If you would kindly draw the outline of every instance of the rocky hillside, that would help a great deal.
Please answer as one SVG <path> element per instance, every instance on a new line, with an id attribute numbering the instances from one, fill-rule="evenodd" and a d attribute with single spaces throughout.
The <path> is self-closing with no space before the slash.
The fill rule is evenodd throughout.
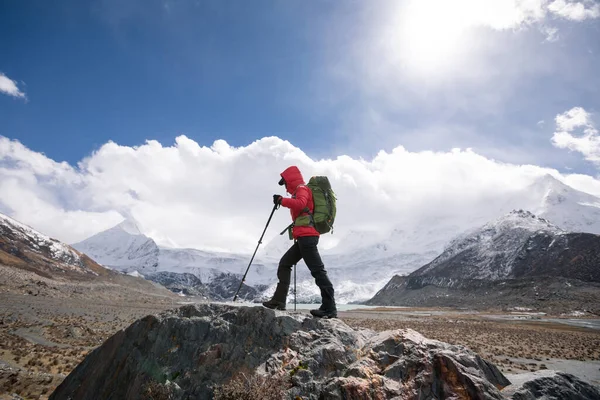
<path id="1" fill-rule="evenodd" d="M 455 239 L 436 259 L 414 272 L 410 276 L 431 276 L 448 278 L 496 280 L 536 276 L 556 276 L 592 282 L 600 282 L 600 235 L 585 233 L 568 233 L 527 211 L 515 211 L 472 232 Z"/>
<path id="2" fill-rule="evenodd" d="M 455 398 L 468 399 L 504 399 L 503 390 L 508 387 L 514 399 L 536 399 L 560 389 L 572 399 L 590 399 L 600 395 L 598 389 L 570 375 L 558 374 L 545 376 L 543 383 L 536 380 L 521 383 L 515 388 L 496 367 L 466 348 L 428 339 L 410 329 L 380 332 L 352 329 L 340 320 L 323 320 L 255 307 L 236 307 L 220 305 L 195 305 L 144 318 L 116 334 L 95 350 L 72 372 L 50 397 L 51 399 L 86 398 L 94 397 L 128 399 L 157 398 L 181 399 L 194 398 L 238 398 L 289 399 L 365 399 L 369 398 L 424 399 Z M 568 386 L 562 387 L 566 379 Z"/>
<path id="3" fill-rule="evenodd" d="M 7 216 L 0 214 L 0 264 L 15 267 L 33 272 L 44 277 L 50 278 L 59 274 L 65 274 L 77 278 L 82 278 L 86 276 L 94 276 L 105 275 L 109 272 L 84 254 L 57 240 L 49 237 Z"/>
<path id="4" fill-rule="evenodd" d="M 112 296 L 118 298 L 125 296 L 141 296 L 146 299 L 155 297 L 162 301 L 172 301 L 175 297 L 161 286 L 134 276 L 130 276 L 103 267 L 84 254 L 65 244 L 4 215 L 0 213 L 0 288 L 4 291 L 54 297 L 71 297 L 80 294 L 88 298 Z M 93 293 L 88 292 L 92 286 L 103 289 Z"/>
<path id="5" fill-rule="evenodd" d="M 574 307 L 600 313 L 600 235 L 585 233 L 567 233 L 545 220 L 525 211 L 514 211 L 505 216 L 454 240 L 439 257 L 406 277 L 396 276 L 367 303 L 375 305 L 410 305 L 468 307 L 502 307 L 527 306 L 558 309 Z"/>

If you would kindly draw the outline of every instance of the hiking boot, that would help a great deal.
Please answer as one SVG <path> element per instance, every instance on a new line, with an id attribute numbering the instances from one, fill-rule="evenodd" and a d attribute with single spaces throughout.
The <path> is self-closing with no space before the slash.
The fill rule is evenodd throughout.
<path id="1" fill-rule="evenodd" d="M 310 310 L 310 312 L 314 317 L 323 318 L 337 318 L 337 309 L 329 310 L 315 309 L 317 310 Z"/>
<path id="2" fill-rule="evenodd" d="M 272 299 L 261 304 L 264 306 L 271 309 L 284 310 L 286 310 L 286 303 L 280 302 Z"/>
<path id="3" fill-rule="evenodd" d="M 286 300 L 289 287 L 290 286 L 278 283 L 273 297 L 269 300 L 261 304 L 266 307 L 271 309 L 284 310 L 286 309 Z"/>
<path id="4" fill-rule="evenodd" d="M 335 302 L 334 297 L 334 288 L 331 286 L 324 287 L 320 287 L 321 291 L 322 303 L 318 310 L 311 310 L 310 313 L 314 316 L 320 318 L 337 318 L 337 311 Z"/>

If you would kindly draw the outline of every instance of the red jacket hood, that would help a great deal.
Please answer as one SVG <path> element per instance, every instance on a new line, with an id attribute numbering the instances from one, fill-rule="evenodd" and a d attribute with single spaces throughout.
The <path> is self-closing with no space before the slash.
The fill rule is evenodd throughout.
<path id="1" fill-rule="evenodd" d="M 305 184 L 303 177 L 299 169 L 295 166 L 290 166 L 279 175 L 285 180 L 286 184 L 286 189 L 288 193 L 293 194 L 296 190 L 299 185 Z"/>

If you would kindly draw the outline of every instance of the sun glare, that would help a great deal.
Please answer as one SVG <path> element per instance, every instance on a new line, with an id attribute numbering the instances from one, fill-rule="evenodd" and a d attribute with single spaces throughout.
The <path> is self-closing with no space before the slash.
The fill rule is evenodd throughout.
<path id="1" fill-rule="evenodd" d="M 401 50 L 404 54 L 404 59 L 415 66 L 427 69 L 441 67 L 444 63 L 451 62 L 453 56 L 458 52 L 465 30 L 469 27 L 462 15 L 457 15 L 455 9 L 445 2 L 436 7 L 431 7 L 431 3 L 437 3 L 433 1 L 420 1 L 411 3 L 402 19 L 401 29 Z"/>
<path id="2" fill-rule="evenodd" d="M 427 74 L 440 74 L 454 67 L 460 66 L 473 50 L 472 41 L 473 35 L 477 33 L 474 28 L 481 26 L 488 26 L 501 29 L 512 22 L 515 17 L 512 13 L 514 9 L 509 2 L 492 0 L 409 0 L 399 7 L 395 14 L 393 26 L 389 36 L 389 45 L 394 47 L 389 50 L 395 53 L 396 61 L 414 73 Z"/>

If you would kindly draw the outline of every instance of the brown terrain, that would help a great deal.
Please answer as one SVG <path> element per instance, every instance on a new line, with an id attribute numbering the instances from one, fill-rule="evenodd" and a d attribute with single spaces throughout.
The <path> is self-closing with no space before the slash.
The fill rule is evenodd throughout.
<path id="1" fill-rule="evenodd" d="M 74 283 L 67 280 L 49 279 L 25 270 L 0 265 L 0 399 L 13 399 L 13 393 L 25 399 L 45 399 L 75 366 L 92 350 L 117 331 L 128 326 L 138 318 L 174 307 L 177 299 L 167 290 L 157 288 L 140 278 L 115 275 L 110 279 L 94 281 L 82 281 Z"/>
<path id="2" fill-rule="evenodd" d="M 47 279 L 26 271 L 2 266 L 0 273 L 0 399 L 13 399 L 13 393 L 25 399 L 46 399 L 71 370 L 92 350 L 117 331 L 126 327 L 139 318 L 178 306 L 177 300 L 168 293 L 163 296 L 147 295 L 148 283 L 138 278 L 122 276 L 130 287 L 124 290 L 123 282 L 79 283 L 75 284 Z M 483 314 L 417 309 L 340 311 L 340 318 L 353 327 L 364 327 L 376 330 L 411 328 L 430 338 L 456 344 L 466 345 L 497 365 L 508 374 L 551 368 L 557 360 L 570 360 L 576 362 L 587 362 L 600 360 L 600 331 L 561 324 L 538 321 L 534 319 L 514 321 L 489 319 Z M 597 385 L 594 376 L 587 378 Z M 596 372 L 600 366 L 594 365 Z"/>

